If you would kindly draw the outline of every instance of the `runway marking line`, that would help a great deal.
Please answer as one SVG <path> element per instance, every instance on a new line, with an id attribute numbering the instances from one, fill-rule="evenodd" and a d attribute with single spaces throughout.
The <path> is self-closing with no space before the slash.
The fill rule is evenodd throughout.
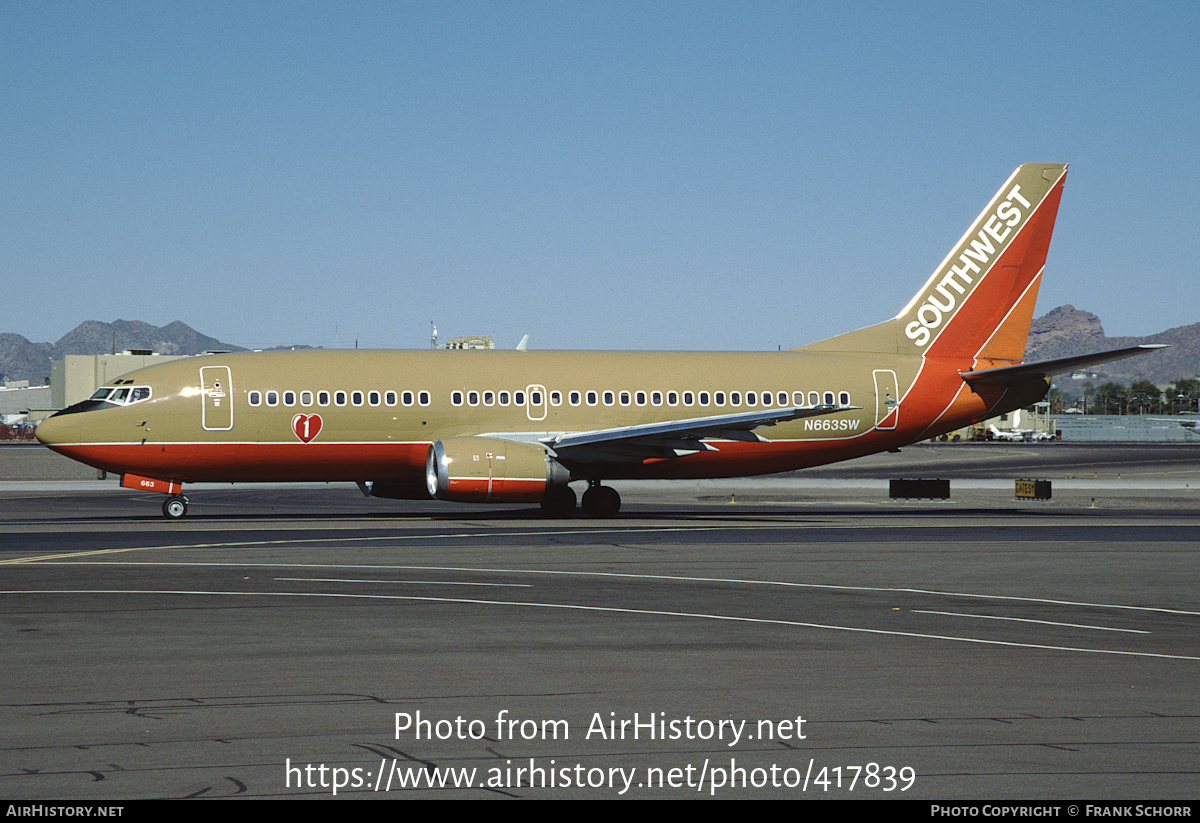
<path id="1" fill-rule="evenodd" d="M 416 535 L 393 534 L 352 537 L 291 538 L 275 540 L 252 540 L 182 544 L 173 544 L 88 550 L 2 559 L 0 565 L 32 563 L 143 551 L 171 551 L 193 549 L 247 548 L 261 546 L 318 544 L 323 542 L 354 543 L 386 541 L 455 540 L 501 536 L 519 537 L 653 534 L 690 532 L 778 530 L 782 524 L 778 521 L 759 524 L 716 524 L 677 526 L 576 529 L 578 530 L 544 529 L 528 531 L 490 531 L 456 532 Z M 861 530 L 861 525 L 822 522 L 789 524 L 792 529 L 802 531 L 821 529 L 840 530 Z M 888 530 L 927 528 L 926 529 L 959 528 L 958 524 L 941 525 L 924 522 L 887 523 Z M 1107 524 L 1120 526 L 1137 525 L 1134 521 Z M 1090 526 L 1091 520 L 1085 517 L 1082 522 Z M 1061 523 L 1066 527 L 1077 523 Z"/>
<path id="2" fill-rule="evenodd" d="M 29 590 L 25 591 L 0 591 L 0 594 L 125 594 L 244 597 L 306 597 L 344 599 L 394 600 L 572 610 L 641 615 L 661 617 L 677 617 L 783 626 L 924 639 L 1058 651 L 1167 659 L 1200 661 L 1200 657 L 1194 656 L 1106 649 L 1093 649 L 931 634 L 750 617 L 610 607 L 512 601 L 495 601 L 466 598 L 446 598 L 394 595 L 316 593 L 292 592 L 236 592 L 169 590 Z"/>
<path id="3" fill-rule="evenodd" d="M 1112 604 L 1027 597 L 895 587 L 855 586 L 751 579 L 568 570 L 486 568 L 407 565 L 335 564 L 191 562 L 177 561 L 132 561 L 116 563 L 82 563 L 48 562 L 43 565 L 160 566 L 249 568 L 324 569 L 363 569 L 377 571 L 391 570 L 455 572 L 620 578 L 685 582 L 712 583 L 818 589 L 837 591 L 913 594 L 1071 606 L 1138 611 L 1186 616 L 1200 616 L 1200 611 L 1120 604 Z"/>
<path id="4" fill-rule="evenodd" d="M 983 619 L 1030 623 L 1065 627 L 1143 634 L 1151 634 L 1149 631 L 1100 626 L 1023 618 L 976 614 L 959 613 L 925 610 L 912 610 L 913 613 Z"/>
<path id="5" fill-rule="evenodd" d="M 257 540 L 147 546 L 89 550 L 0 560 L 0 565 L 30 563 L 132 552 L 197 549 L 244 548 L 258 546 L 310 544 L 333 541 L 334 537 L 273 540 Z M 359 537 L 335 538 L 341 543 L 393 540 L 457 539 L 480 537 L 494 537 L 495 533 L 445 533 L 426 535 L 376 535 Z M 723 526 L 690 526 L 686 527 L 664 527 L 621 529 L 596 529 L 572 531 L 567 533 L 571 535 L 604 534 L 626 534 L 634 532 L 712 531 L 727 528 Z M 560 531 L 539 530 L 528 532 L 503 532 L 505 537 L 528 537 L 565 534 Z M 761 528 L 774 528 L 764 524 Z"/>
<path id="6" fill-rule="evenodd" d="M 532 588 L 532 584 L 515 584 L 463 581 L 432 581 L 410 580 L 370 579 L 313 578 L 297 578 L 281 577 L 274 580 L 290 582 L 320 582 L 393 584 L 416 585 L 445 585 L 464 586 Z"/>

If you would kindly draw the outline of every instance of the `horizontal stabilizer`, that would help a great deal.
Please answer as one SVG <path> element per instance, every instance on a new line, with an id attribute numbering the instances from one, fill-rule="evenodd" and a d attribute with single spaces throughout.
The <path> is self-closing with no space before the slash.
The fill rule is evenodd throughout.
<path id="1" fill-rule="evenodd" d="M 1033 378 L 1043 378 L 1097 364 L 1104 363 L 1139 355 L 1169 347 L 1165 344 L 1143 344 L 1143 345 L 1033 363 L 969 371 L 961 374 L 962 378 L 970 384 L 980 383 L 1004 385 L 1012 385 L 1025 382 Z"/>

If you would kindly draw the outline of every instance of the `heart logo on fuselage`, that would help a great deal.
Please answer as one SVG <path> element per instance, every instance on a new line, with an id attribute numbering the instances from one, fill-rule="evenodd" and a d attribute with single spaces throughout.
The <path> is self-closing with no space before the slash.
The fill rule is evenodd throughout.
<path id="1" fill-rule="evenodd" d="M 322 426 L 322 420 L 319 414 L 314 413 L 312 414 L 298 414 L 293 417 L 292 422 L 292 429 L 296 436 L 303 442 L 307 443 L 313 440 L 320 433 Z"/>

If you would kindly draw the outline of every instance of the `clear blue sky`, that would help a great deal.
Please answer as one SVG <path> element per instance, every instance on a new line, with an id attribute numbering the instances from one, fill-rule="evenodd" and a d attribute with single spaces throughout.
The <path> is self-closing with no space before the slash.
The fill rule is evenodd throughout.
<path id="1" fill-rule="evenodd" d="M 1147 334 L 1200 320 L 1194 248 L 1200 235 L 1200 3 L 1122 3 L 444 2 L 9 2 L 0 3 L 0 268 L 9 296 L 0 329 L 51 342 L 86 319 L 185 323 L 232 344 L 421 347 L 434 320 L 442 335 L 491 334 L 506 348 L 528 333 L 535 348 L 773 349 L 798 345 L 891 317 L 908 301 L 1014 167 L 1029 160 L 1072 164 L 1037 311 L 1067 303 L 1100 314 L 1109 335 Z"/>

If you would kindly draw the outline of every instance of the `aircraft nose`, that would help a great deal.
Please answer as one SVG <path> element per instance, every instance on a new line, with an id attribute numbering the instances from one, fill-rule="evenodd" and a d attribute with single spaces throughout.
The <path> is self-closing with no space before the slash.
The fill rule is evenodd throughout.
<path id="1" fill-rule="evenodd" d="M 69 425 L 63 421 L 59 414 L 55 414 L 40 422 L 35 431 L 36 438 L 44 445 L 51 446 L 66 441 L 64 435 Z"/>

